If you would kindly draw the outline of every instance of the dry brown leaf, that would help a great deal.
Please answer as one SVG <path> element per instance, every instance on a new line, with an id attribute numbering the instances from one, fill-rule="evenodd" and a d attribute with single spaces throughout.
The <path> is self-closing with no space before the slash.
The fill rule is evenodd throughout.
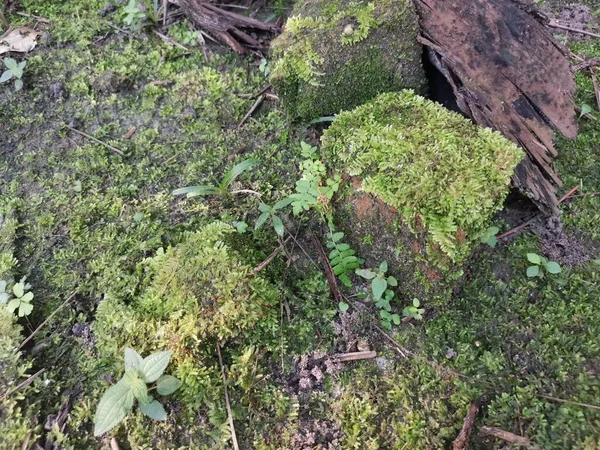
<path id="1" fill-rule="evenodd" d="M 10 52 L 26 53 L 34 49 L 37 44 L 36 38 L 42 33 L 27 27 L 20 27 L 8 31 L 7 33 L 0 38 L 0 55 Z"/>

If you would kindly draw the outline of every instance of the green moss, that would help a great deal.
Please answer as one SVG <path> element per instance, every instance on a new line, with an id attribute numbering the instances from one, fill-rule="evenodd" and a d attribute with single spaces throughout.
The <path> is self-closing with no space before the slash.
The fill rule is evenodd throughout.
<path id="1" fill-rule="evenodd" d="M 514 167 L 522 157 L 522 152 L 498 133 L 474 125 L 459 115 L 409 91 L 381 95 L 371 102 L 352 111 L 340 114 L 323 136 L 323 150 L 327 156 L 330 167 L 360 179 L 362 190 L 375 196 L 401 213 L 407 225 L 415 232 L 421 226 L 426 227 L 429 248 L 437 247 L 454 262 L 463 261 L 486 228 L 492 215 L 502 206 Z"/>
<path id="2" fill-rule="evenodd" d="M 421 66 L 421 50 L 416 41 L 418 21 L 411 1 L 399 0 L 391 4 L 347 1 L 316 0 L 298 4 L 288 21 L 284 33 L 272 43 L 274 60 L 271 79 L 290 116 L 295 119 L 309 119 L 338 112 L 361 104 L 380 93 L 410 87 L 422 90 L 424 83 L 424 76 Z"/>

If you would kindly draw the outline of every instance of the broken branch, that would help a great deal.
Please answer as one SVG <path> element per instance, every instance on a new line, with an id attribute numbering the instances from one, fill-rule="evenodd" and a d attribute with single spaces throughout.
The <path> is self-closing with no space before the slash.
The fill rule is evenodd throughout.
<path id="1" fill-rule="evenodd" d="M 495 427 L 489 426 L 482 426 L 481 429 L 482 433 L 488 435 L 498 438 L 506 442 L 520 446 L 524 447 L 528 450 L 542 450 L 538 446 L 532 443 L 528 438 L 521 436 L 515 434 Z"/>
<path id="2" fill-rule="evenodd" d="M 316 249 L 318 253 L 325 270 L 327 279 L 331 292 L 332 292 L 337 303 L 344 302 L 344 297 L 340 290 L 334 273 L 330 263 L 321 243 L 316 235 L 312 232 L 311 236 L 313 244 Z"/>
<path id="3" fill-rule="evenodd" d="M 361 351 L 357 352 L 353 352 L 342 354 L 334 355 L 333 358 L 340 362 L 357 361 L 357 360 L 372 359 L 376 357 L 377 355 L 375 351 Z"/>
<path id="4" fill-rule="evenodd" d="M 477 416 L 479 412 L 479 406 L 476 402 L 472 402 L 469 407 L 464 421 L 463 426 L 459 434 L 453 443 L 453 450 L 464 450 L 468 449 L 468 445 L 473 426 L 475 422 Z"/>

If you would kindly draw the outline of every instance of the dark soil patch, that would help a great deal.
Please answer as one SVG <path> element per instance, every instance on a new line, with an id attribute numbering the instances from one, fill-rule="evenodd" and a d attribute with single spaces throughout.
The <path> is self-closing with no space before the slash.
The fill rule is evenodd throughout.
<path id="1" fill-rule="evenodd" d="M 589 259 L 589 255 L 587 250 L 583 243 L 577 238 L 573 236 L 569 236 L 564 232 L 562 224 L 559 217 L 551 217 L 547 219 L 544 227 L 539 232 L 541 244 L 541 252 L 550 259 L 570 268 L 583 263 Z"/>

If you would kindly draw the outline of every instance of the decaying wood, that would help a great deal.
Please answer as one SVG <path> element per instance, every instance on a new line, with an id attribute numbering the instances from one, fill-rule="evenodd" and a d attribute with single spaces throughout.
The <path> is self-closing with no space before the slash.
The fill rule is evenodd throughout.
<path id="1" fill-rule="evenodd" d="M 557 154 L 553 141 L 555 128 L 568 138 L 575 138 L 577 134 L 574 100 L 575 84 L 565 52 L 544 26 L 512 0 L 415 0 L 420 17 L 421 35 L 419 39 L 427 48 L 431 61 L 449 82 L 456 96 L 459 108 L 478 124 L 495 129 L 525 149 L 528 156 L 518 167 L 513 178 L 514 185 L 528 194 L 545 213 L 557 213 L 556 186 L 563 184 L 552 167 L 552 160 Z"/>
<path id="2" fill-rule="evenodd" d="M 468 445 L 473 426 L 479 412 L 479 406 L 476 402 L 472 402 L 470 405 L 461 430 L 459 434 L 453 443 L 453 450 L 464 450 L 468 449 Z"/>
<path id="3" fill-rule="evenodd" d="M 528 450 L 540 450 L 540 447 L 532 443 L 528 438 L 521 436 L 515 434 L 495 427 L 487 426 L 482 426 L 480 431 L 484 434 L 488 435 L 493 436 L 502 440 L 519 446 L 524 447 Z"/>
<path id="4" fill-rule="evenodd" d="M 368 359 L 374 359 L 378 354 L 374 351 L 360 351 L 358 352 L 353 352 L 342 354 L 335 355 L 334 357 L 337 361 L 342 362 L 354 361 Z"/>
<path id="5" fill-rule="evenodd" d="M 246 53 L 246 48 L 241 44 L 250 45 L 256 45 L 259 43 L 254 38 L 242 30 L 244 28 L 265 31 L 274 31 L 278 28 L 274 25 L 265 23 L 251 17 L 244 16 L 231 11 L 226 10 L 206 0 L 179 0 L 178 3 L 184 13 L 196 26 L 202 30 L 213 34 L 238 53 L 242 54 Z"/>
<path id="6" fill-rule="evenodd" d="M 339 303 L 344 301 L 344 297 L 339 287 L 334 273 L 326 253 L 318 237 L 313 233 L 311 237 L 314 246 L 318 253 L 326 273 L 326 277 L 331 291 L 334 295 L 335 301 Z"/>

